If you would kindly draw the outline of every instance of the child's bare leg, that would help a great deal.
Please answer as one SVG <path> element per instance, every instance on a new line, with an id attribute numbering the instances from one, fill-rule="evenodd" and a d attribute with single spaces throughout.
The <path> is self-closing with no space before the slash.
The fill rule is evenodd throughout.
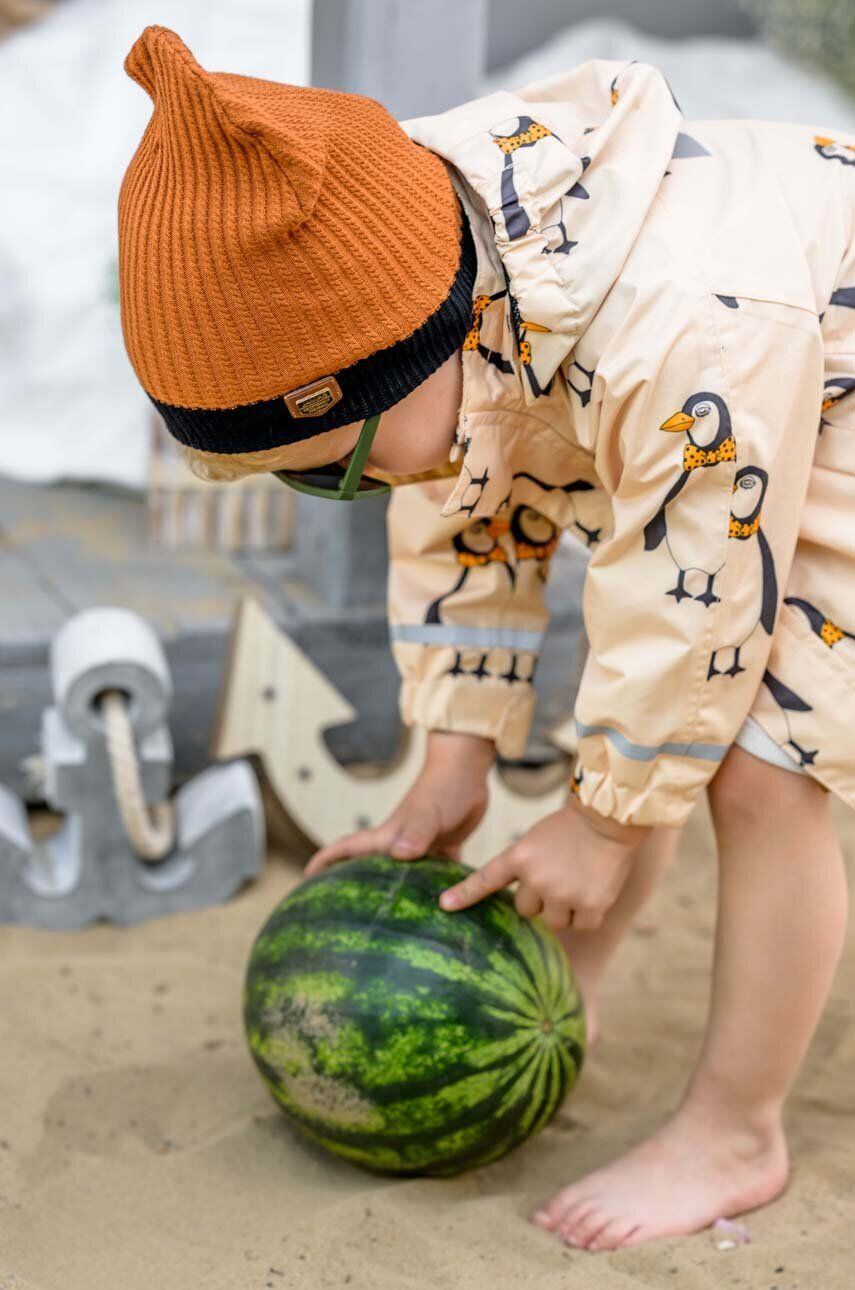
<path id="1" fill-rule="evenodd" d="M 600 981 L 608 962 L 634 919 L 650 896 L 673 858 L 679 836 L 678 829 L 654 829 L 639 846 L 633 860 L 629 876 L 618 899 L 608 912 L 597 931 L 581 932 L 570 930 L 560 933 L 560 938 L 570 958 L 585 1005 L 588 1044 L 593 1044 L 597 1031 L 597 1004 Z"/>
<path id="2" fill-rule="evenodd" d="M 710 1016 L 700 1061 L 677 1113 L 657 1134 L 625 1156 L 558 1193 L 535 1221 L 576 1246 L 602 1250 L 699 1230 L 721 1217 L 744 1212 L 770 1202 L 787 1184 L 788 1161 L 781 1123 L 782 1104 L 807 1048 L 826 999 L 842 947 L 847 919 L 846 881 L 824 791 L 810 779 L 767 765 L 735 747 L 728 755 L 710 790 L 720 861 L 718 925 Z"/>

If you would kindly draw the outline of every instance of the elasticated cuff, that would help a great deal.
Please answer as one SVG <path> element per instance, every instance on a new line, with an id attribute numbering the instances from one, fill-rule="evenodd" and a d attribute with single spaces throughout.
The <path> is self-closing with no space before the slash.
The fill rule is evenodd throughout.
<path id="1" fill-rule="evenodd" d="M 478 736 L 493 740 L 499 755 L 510 760 L 522 757 L 533 717 L 536 696 L 532 685 L 520 681 L 511 686 L 507 682 L 443 676 L 421 681 L 405 681 L 401 687 L 400 706 L 402 719 L 406 725 Z"/>
<path id="2" fill-rule="evenodd" d="M 683 827 L 691 814 L 697 799 L 697 793 L 690 797 L 676 796 L 669 788 L 639 788 L 617 782 L 612 775 L 586 766 L 580 761 L 577 767 L 578 794 L 581 804 L 618 823 L 643 827 Z"/>

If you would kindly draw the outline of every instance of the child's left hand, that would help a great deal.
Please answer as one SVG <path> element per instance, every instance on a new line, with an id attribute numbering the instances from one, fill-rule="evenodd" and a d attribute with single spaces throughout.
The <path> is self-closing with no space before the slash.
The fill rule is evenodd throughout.
<path id="1" fill-rule="evenodd" d="M 460 883 L 444 892 L 440 902 L 445 911 L 455 912 L 468 907 L 515 881 L 519 883 L 514 902 L 519 913 L 526 917 L 541 916 L 546 925 L 556 932 L 572 926 L 576 930 L 596 930 L 619 894 L 628 875 L 633 853 L 648 830 L 642 827 L 622 825 L 601 816 L 572 800 L 566 807 L 544 818 L 509 848 Z"/>

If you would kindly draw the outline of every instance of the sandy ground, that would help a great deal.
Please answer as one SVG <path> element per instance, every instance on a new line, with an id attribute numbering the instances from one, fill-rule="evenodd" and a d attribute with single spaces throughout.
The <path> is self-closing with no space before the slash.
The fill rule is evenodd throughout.
<path id="1" fill-rule="evenodd" d="M 237 1290 L 344 1287 L 354 1290 L 456 1290 L 461 1287 L 615 1290 L 636 1286 L 762 1290 L 849 1290 L 855 1276 L 855 1025 L 855 937 L 850 937 L 846 958 L 788 1113 L 795 1176 L 783 1200 L 746 1220 L 752 1244 L 722 1253 L 708 1233 L 605 1256 L 566 1251 L 525 1219 L 550 1192 L 650 1132 L 676 1099 L 700 1041 L 711 944 L 715 873 L 707 821 L 699 816 L 687 832 L 680 861 L 622 950 L 610 980 L 601 1042 L 572 1098 L 545 1134 L 503 1162 L 454 1181 L 382 1181 L 323 1156 L 294 1136 L 260 1084 L 244 1048 L 240 1019 L 241 975 L 251 939 L 270 909 L 296 880 L 298 866 L 274 855 L 262 881 L 229 906 L 128 929 L 98 927 L 73 935 L 0 928 L 0 1287 L 4 1290 Z M 840 814 L 850 863 L 855 859 L 855 817 Z"/>

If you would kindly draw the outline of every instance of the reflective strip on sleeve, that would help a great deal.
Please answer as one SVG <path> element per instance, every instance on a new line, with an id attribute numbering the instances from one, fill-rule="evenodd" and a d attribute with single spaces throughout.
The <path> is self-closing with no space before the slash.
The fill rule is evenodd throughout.
<path id="1" fill-rule="evenodd" d="M 667 742 L 654 746 L 641 745 L 634 743 L 618 730 L 607 726 L 590 726 L 576 719 L 575 725 L 579 737 L 602 736 L 608 739 L 622 755 L 630 759 L 647 762 L 662 754 L 691 757 L 708 761 L 717 762 L 723 759 L 730 746 L 707 743 L 685 743 Z"/>
<path id="2" fill-rule="evenodd" d="M 427 623 L 405 624 L 390 624 L 390 637 L 393 642 L 408 643 L 465 648 L 469 647 L 487 649 L 498 648 L 534 652 L 538 651 L 545 635 L 540 631 Z"/>

